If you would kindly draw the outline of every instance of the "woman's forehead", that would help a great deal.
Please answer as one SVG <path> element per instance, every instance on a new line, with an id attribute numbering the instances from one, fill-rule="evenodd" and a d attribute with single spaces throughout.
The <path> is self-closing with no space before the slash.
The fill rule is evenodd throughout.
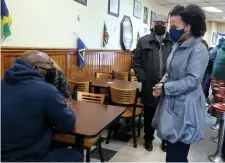
<path id="1" fill-rule="evenodd" d="M 182 24 L 183 22 L 180 16 L 172 16 L 170 19 L 170 24 Z"/>

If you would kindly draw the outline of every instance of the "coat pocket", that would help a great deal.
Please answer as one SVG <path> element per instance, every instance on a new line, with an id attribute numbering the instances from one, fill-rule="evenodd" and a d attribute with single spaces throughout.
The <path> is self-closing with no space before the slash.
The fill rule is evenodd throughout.
<path id="1" fill-rule="evenodd" d="M 184 110 L 185 106 L 185 100 L 186 96 L 184 95 L 179 95 L 181 96 L 176 96 L 174 99 L 173 109 L 172 110 L 175 115 L 180 116 Z"/>

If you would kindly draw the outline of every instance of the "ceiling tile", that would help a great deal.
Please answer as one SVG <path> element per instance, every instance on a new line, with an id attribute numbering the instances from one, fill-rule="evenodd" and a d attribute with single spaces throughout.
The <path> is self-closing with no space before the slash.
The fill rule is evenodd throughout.
<path id="1" fill-rule="evenodd" d="M 225 7 L 225 1 L 223 2 L 210 2 L 209 4 L 215 7 L 218 6 L 224 5 Z"/>
<path id="2" fill-rule="evenodd" d="M 205 12 L 207 19 L 207 20 L 212 21 L 220 22 L 225 23 L 225 19 L 222 19 L 225 17 L 225 4 L 225 0 L 152 0 L 155 1 L 157 3 L 162 5 L 166 7 L 171 9 L 175 6 L 179 4 L 185 6 L 187 6 L 189 4 L 195 4 L 200 6 L 201 7 L 213 6 L 223 11 L 224 11 L 223 13 L 211 13 Z"/>
<path id="3" fill-rule="evenodd" d="M 169 2 L 165 0 L 152 0 L 154 1 L 158 4 L 169 4 Z"/>
<path id="4" fill-rule="evenodd" d="M 194 3 L 201 7 L 207 7 L 211 5 L 208 3 Z"/>
<path id="5" fill-rule="evenodd" d="M 217 6 L 215 7 L 225 12 L 225 6 Z"/>
<path id="6" fill-rule="evenodd" d="M 202 3 L 207 1 L 205 0 L 185 0 L 186 2 L 191 3 L 202 2 Z"/>
<path id="7" fill-rule="evenodd" d="M 171 3 L 175 3 L 179 4 L 182 3 L 186 3 L 185 0 L 166 0 Z"/>
<path id="8" fill-rule="evenodd" d="M 205 0 L 208 2 L 224 2 L 225 0 Z"/>

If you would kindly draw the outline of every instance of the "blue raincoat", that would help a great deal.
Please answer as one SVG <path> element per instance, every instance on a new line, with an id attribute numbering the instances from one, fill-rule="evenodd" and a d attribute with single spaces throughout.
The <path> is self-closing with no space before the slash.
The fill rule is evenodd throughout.
<path id="1" fill-rule="evenodd" d="M 202 37 L 196 38 L 192 37 L 180 44 L 176 43 L 173 47 L 173 49 L 167 61 L 167 71 L 162 81 L 164 84 L 164 92 L 160 99 L 152 125 L 157 130 L 157 134 L 161 140 L 167 140 L 172 143 L 179 141 L 184 143 L 189 144 L 200 141 L 203 137 L 204 133 L 204 129 L 205 105 L 205 97 L 202 90 L 201 82 L 207 66 L 209 59 L 208 52 L 206 48 L 201 42 Z"/>

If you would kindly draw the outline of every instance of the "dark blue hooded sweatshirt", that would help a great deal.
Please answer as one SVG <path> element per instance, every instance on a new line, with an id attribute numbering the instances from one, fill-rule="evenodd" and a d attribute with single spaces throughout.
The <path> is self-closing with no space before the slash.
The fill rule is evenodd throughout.
<path id="1" fill-rule="evenodd" d="M 17 59 L 14 63 L 13 67 L 6 71 L 4 79 L 1 82 L 1 161 L 40 161 L 44 158 L 48 151 L 52 137 L 52 127 L 62 132 L 67 132 L 71 131 L 75 123 L 75 115 L 67 106 L 63 101 L 63 98 L 56 88 L 50 84 L 46 83 L 45 78 L 29 64 L 21 59 Z"/>

